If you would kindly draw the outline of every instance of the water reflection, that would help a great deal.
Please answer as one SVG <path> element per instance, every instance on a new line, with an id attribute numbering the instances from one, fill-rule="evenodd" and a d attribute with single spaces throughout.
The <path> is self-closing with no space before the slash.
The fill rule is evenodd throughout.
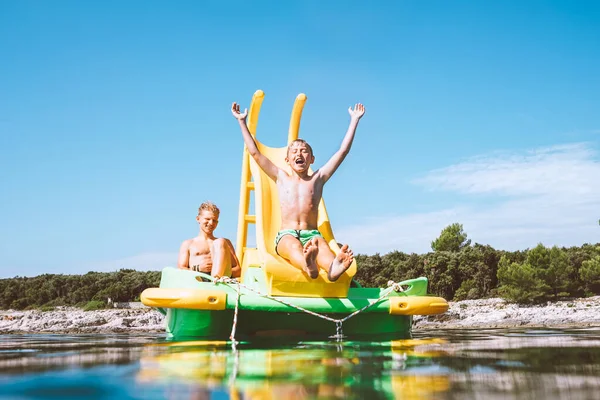
<path id="1" fill-rule="evenodd" d="M 55 335 L 0 335 L 0 374 L 16 374 L 42 372 L 50 370 L 59 370 L 68 367 L 91 367 L 104 364 L 124 364 L 139 360 L 144 344 L 152 343 L 157 341 L 157 335 Z"/>
<path id="2" fill-rule="evenodd" d="M 569 330 L 474 330 L 416 332 L 413 339 L 378 342 L 276 342 L 273 338 L 261 342 L 241 343 L 234 352 L 228 342 L 170 341 L 154 335 L 73 335 L 0 335 L 0 397 L 38 398 L 43 397 L 65 397 L 65 392 L 90 398 L 148 398 L 315 399 L 367 398 L 408 399 L 484 398 L 489 399 L 526 398 L 556 398 L 595 399 L 600 388 L 600 328 Z"/>
<path id="3" fill-rule="evenodd" d="M 449 376 L 441 374 L 406 375 L 399 372 L 412 368 L 420 368 L 433 365 L 432 359 L 444 352 L 438 347 L 445 342 L 441 339 L 423 339 L 382 343 L 301 343 L 291 348 L 287 347 L 274 349 L 248 348 L 242 345 L 232 352 L 226 343 L 181 342 L 164 345 L 146 346 L 140 361 L 141 366 L 137 379 L 141 382 L 151 383 L 179 381 L 208 389 L 227 389 L 232 398 L 265 399 L 352 398 L 423 398 L 435 393 L 447 391 L 449 387 Z"/>

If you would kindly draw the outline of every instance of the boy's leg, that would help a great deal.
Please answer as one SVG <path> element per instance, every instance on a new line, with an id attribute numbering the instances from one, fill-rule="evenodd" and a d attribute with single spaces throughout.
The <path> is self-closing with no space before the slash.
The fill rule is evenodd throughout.
<path id="1" fill-rule="evenodd" d="M 231 263 L 231 277 L 233 278 L 237 278 L 241 277 L 241 266 L 238 259 L 234 248 L 232 243 L 227 239 L 226 238 L 227 245 L 228 245 Z"/>
<path id="2" fill-rule="evenodd" d="M 322 268 L 328 271 L 328 277 L 331 282 L 336 281 L 350 266 L 354 258 L 352 252 L 347 245 L 343 245 L 337 257 L 333 252 L 323 237 L 315 237 L 314 239 L 317 243 L 319 249 L 317 257 L 317 265 Z"/>
<path id="3" fill-rule="evenodd" d="M 221 277 L 225 275 L 229 276 L 231 273 L 231 254 L 229 246 L 226 239 L 220 238 L 214 240 L 212 245 L 211 252 L 212 261 L 213 263 L 211 272 L 211 276 L 216 277 Z"/>
<path id="4" fill-rule="evenodd" d="M 276 250 L 279 255 L 288 261 L 294 266 L 306 272 L 310 277 L 314 279 L 318 277 L 318 268 L 316 264 L 316 259 L 318 248 L 312 241 L 308 243 L 303 247 L 299 239 L 291 235 L 284 235 L 277 244 Z"/>
<path id="5" fill-rule="evenodd" d="M 335 255 L 324 238 L 320 237 L 316 237 L 310 240 L 315 241 L 319 249 L 317 257 L 317 265 L 324 270 L 329 271 L 331 265 L 335 258 Z"/>

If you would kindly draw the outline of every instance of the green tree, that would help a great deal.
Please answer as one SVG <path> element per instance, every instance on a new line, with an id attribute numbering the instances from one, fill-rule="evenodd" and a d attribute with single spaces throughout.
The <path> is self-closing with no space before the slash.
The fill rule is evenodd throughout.
<path id="1" fill-rule="evenodd" d="M 592 259 L 583 262 L 580 271 L 580 275 L 583 282 L 585 282 L 586 292 L 590 294 L 600 294 L 600 256 L 597 256 Z"/>
<path id="2" fill-rule="evenodd" d="M 532 303 L 540 301 L 545 296 L 546 290 L 546 286 L 542 280 L 537 276 L 533 267 L 528 264 L 520 264 L 513 262 L 511 263 L 508 258 L 502 257 L 499 263 L 498 274 L 498 279 L 499 285 L 498 291 L 507 301 L 519 303 Z"/>
<path id="3" fill-rule="evenodd" d="M 454 295 L 460 284 L 459 258 L 456 253 L 445 251 L 439 251 L 432 253 L 428 253 L 425 264 L 425 271 L 426 275 L 429 280 L 429 292 L 448 299 L 453 299 Z"/>
<path id="4" fill-rule="evenodd" d="M 383 268 L 382 258 L 377 252 L 374 256 L 361 255 L 357 255 L 356 259 L 357 263 L 360 267 L 357 271 L 355 278 L 363 287 L 376 287 L 379 282 L 386 278 L 380 275 Z"/>
<path id="5" fill-rule="evenodd" d="M 498 252 L 489 246 L 479 244 L 472 246 L 468 246 L 464 247 L 456 254 L 458 258 L 459 279 L 460 285 L 454 296 L 453 300 L 476 299 L 490 296 L 497 283 L 497 273 L 499 257 Z"/>
<path id="6" fill-rule="evenodd" d="M 463 225 L 458 223 L 453 223 L 442 230 L 439 237 L 431 242 L 431 247 L 433 251 L 444 251 L 457 252 L 464 247 L 469 246 L 472 240 L 467 239 L 467 235 L 463 230 Z"/>
<path id="7" fill-rule="evenodd" d="M 547 294 L 553 296 L 555 300 L 560 296 L 570 295 L 568 291 L 569 285 L 569 275 L 572 269 L 569 265 L 567 256 L 565 252 L 559 248 L 555 246 L 549 249 L 540 243 L 534 248 L 529 251 L 527 258 L 527 263 L 534 268 L 537 277 L 543 280 L 548 289 Z"/>

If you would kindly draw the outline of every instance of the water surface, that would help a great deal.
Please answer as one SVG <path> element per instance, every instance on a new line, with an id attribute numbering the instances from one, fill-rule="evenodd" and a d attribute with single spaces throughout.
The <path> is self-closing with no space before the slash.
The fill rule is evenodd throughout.
<path id="1" fill-rule="evenodd" d="M 259 342 L 239 343 L 234 350 L 228 342 L 168 341 L 161 335 L 0 335 L 0 397 L 19 399 L 40 398 L 137 399 L 158 398 L 181 399 L 522 399 L 598 399 L 600 395 L 600 327 L 587 329 L 435 330 L 413 332 L 413 338 L 380 342 L 288 341 L 269 339 Z"/>

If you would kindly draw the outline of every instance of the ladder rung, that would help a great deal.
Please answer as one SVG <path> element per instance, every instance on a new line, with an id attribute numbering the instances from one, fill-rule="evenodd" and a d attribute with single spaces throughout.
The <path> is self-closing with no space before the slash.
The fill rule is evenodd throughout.
<path id="1" fill-rule="evenodd" d="M 255 188 L 255 183 L 253 182 L 247 182 L 247 188 L 251 190 L 254 190 Z"/>
<path id="2" fill-rule="evenodd" d="M 245 215 L 245 221 L 251 223 L 255 223 L 256 221 L 256 216 L 254 215 Z"/>

